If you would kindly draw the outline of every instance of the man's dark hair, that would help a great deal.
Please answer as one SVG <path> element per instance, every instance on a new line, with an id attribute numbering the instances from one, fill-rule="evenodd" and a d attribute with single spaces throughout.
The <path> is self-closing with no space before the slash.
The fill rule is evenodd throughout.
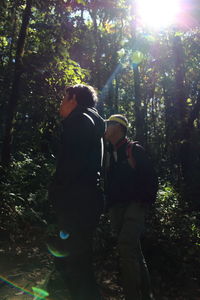
<path id="1" fill-rule="evenodd" d="M 66 93 L 69 93 L 69 98 L 72 98 L 75 93 L 76 97 L 76 100 L 78 104 L 78 105 L 88 107 L 94 107 L 97 101 L 97 94 L 93 87 L 88 85 L 78 84 L 77 85 L 71 86 L 66 88 Z"/>

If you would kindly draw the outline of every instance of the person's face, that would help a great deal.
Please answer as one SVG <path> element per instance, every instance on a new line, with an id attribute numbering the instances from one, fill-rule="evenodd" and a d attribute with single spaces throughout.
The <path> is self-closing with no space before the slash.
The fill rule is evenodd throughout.
<path id="1" fill-rule="evenodd" d="M 60 115 L 60 116 L 65 118 L 75 109 L 77 105 L 75 93 L 70 99 L 69 93 L 67 93 L 65 92 L 63 99 L 60 105 L 60 111 L 59 109 Z"/>
<path id="2" fill-rule="evenodd" d="M 108 120 L 107 125 L 107 127 L 105 133 L 105 138 L 106 140 L 111 142 L 116 133 L 117 128 L 118 126 L 116 125 L 119 125 L 115 122 L 110 121 L 110 123 Z"/>

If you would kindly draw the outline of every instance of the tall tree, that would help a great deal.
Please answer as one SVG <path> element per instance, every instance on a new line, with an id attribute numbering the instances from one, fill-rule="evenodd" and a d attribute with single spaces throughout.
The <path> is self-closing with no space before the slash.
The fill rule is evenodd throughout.
<path id="1" fill-rule="evenodd" d="M 185 84 L 185 75 L 184 56 L 184 52 L 183 47 L 180 36 L 175 36 L 173 39 L 173 47 L 175 66 L 175 105 L 177 128 L 177 132 L 178 136 L 175 137 L 179 140 L 182 140 L 184 137 L 186 128 L 186 88 L 184 82 Z"/>
<path id="2" fill-rule="evenodd" d="M 14 76 L 13 80 L 11 93 L 8 104 L 7 116 L 5 126 L 5 130 L 2 149 L 2 155 L 1 159 L 3 165 L 8 165 L 10 161 L 11 157 L 12 132 L 16 109 L 18 100 L 19 100 L 20 86 L 20 82 L 23 71 L 23 64 L 22 60 L 24 55 L 25 45 L 25 44 L 27 33 L 29 22 L 31 15 L 32 0 L 27 0 L 26 2 L 26 6 L 23 13 L 22 22 L 20 31 L 17 43 L 15 62 Z"/>

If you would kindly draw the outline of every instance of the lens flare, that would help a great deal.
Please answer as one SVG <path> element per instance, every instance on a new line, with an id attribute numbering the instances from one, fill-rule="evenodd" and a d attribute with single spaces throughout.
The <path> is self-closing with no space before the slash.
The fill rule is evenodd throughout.
<path id="1" fill-rule="evenodd" d="M 49 250 L 50 254 L 52 254 L 54 257 L 61 258 L 67 257 L 69 254 L 70 253 L 59 251 L 54 247 L 47 244 L 48 252 Z"/>
<path id="2" fill-rule="evenodd" d="M 144 58 L 144 56 L 142 52 L 138 51 L 134 51 L 132 54 L 131 59 L 132 63 L 137 65 L 141 63 Z"/>
<path id="3" fill-rule="evenodd" d="M 45 297 L 49 296 L 49 293 L 46 291 L 40 288 L 34 287 L 32 287 L 33 292 L 35 297 L 37 298 L 35 299 L 45 299 Z"/>
<path id="4" fill-rule="evenodd" d="M 0 276 L 0 280 L 4 282 L 10 286 L 15 288 L 19 290 L 23 293 L 27 294 L 33 297 L 34 297 L 35 300 L 37 299 L 37 300 L 41 299 L 45 300 L 49 295 L 50 294 L 46 291 L 40 288 L 34 287 L 32 287 L 33 292 L 28 290 L 29 289 L 25 289 L 19 286 L 15 283 L 9 280 L 3 276 Z"/>
<path id="5" fill-rule="evenodd" d="M 63 231 L 60 231 L 59 235 L 61 239 L 65 240 L 69 238 L 70 234 L 65 232 L 66 231 L 61 230 Z"/>
<path id="6" fill-rule="evenodd" d="M 149 42 L 153 42 L 152 43 L 156 41 L 155 37 L 149 34 L 145 34 L 143 35 L 145 39 Z"/>

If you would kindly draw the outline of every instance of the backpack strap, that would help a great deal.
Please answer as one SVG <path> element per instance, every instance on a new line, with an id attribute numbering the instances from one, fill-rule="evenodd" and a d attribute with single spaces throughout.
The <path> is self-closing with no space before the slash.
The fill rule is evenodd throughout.
<path id="1" fill-rule="evenodd" d="M 88 114 L 87 113 L 83 113 L 83 115 L 87 117 L 91 122 L 94 126 L 95 124 L 95 123 L 92 117 Z"/>
<path id="2" fill-rule="evenodd" d="M 139 143 L 137 141 L 131 142 L 130 140 L 127 145 L 126 152 L 127 158 L 129 163 L 132 168 L 135 168 L 136 166 L 136 161 L 133 155 L 133 147 L 137 144 Z"/>

